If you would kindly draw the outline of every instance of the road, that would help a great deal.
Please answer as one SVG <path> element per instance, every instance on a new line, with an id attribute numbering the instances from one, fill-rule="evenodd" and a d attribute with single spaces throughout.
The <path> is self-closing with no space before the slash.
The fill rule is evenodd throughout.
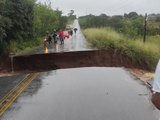
<path id="1" fill-rule="evenodd" d="M 56 70 L 52 71 L 44 72 L 39 73 L 39 75 L 30 85 L 19 97 L 5 113 L 1 118 L 1 120 L 107 120 L 159 120 L 159 111 L 154 107 L 150 101 L 150 90 L 146 87 L 142 81 L 138 80 L 130 74 L 127 70 L 123 68 L 105 67 L 84 67 L 86 68 L 66 69 Z M 74 48 L 70 43 L 68 48 L 65 42 L 64 48 L 60 49 L 60 51 L 75 50 L 83 50 L 88 49 L 86 45 L 82 35 L 80 31 L 76 36 L 79 42 L 74 44 Z M 55 51 L 50 48 L 49 52 Z M 74 23 L 77 25 L 79 23 Z"/>
<path id="2" fill-rule="evenodd" d="M 25 77 L 25 74 L 20 74 L 22 75 L 16 74 L 18 75 L 12 75 L 4 76 L 0 77 L 0 99 L 2 99 L 2 97 L 6 94 L 16 85 Z"/>
<path id="3" fill-rule="evenodd" d="M 39 48 L 34 50 L 34 51 L 25 54 L 37 54 L 48 53 L 63 52 L 76 51 L 91 50 L 91 47 L 90 49 L 88 42 L 87 44 L 86 40 L 83 35 L 80 29 L 80 27 L 78 21 L 79 20 L 75 20 L 73 24 L 72 26 L 71 24 L 71 28 L 76 28 L 78 29 L 76 35 L 73 31 L 73 36 L 67 39 L 66 37 L 65 40 L 63 41 L 65 41 L 63 45 L 60 44 L 60 41 L 58 41 L 58 44 L 53 44 L 53 43 L 52 41 L 51 45 L 47 45 L 47 47 L 46 48 L 42 47 Z"/>

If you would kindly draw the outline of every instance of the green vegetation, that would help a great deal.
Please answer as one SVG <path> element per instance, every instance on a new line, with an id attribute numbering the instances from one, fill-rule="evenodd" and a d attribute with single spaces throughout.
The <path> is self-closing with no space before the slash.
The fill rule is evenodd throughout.
<path id="1" fill-rule="evenodd" d="M 72 21 L 76 19 L 76 15 L 74 15 L 74 10 L 70 10 L 70 12 L 68 14 L 68 24 L 72 24 L 74 22 Z"/>
<path id="2" fill-rule="evenodd" d="M 62 12 L 58 10 L 53 10 L 51 7 L 50 3 L 48 4 L 44 4 L 36 3 L 36 0 L 1 0 L 0 3 L 0 55 L 3 54 L 7 54 L 11 51 L 13 52 L 17 52 L 21 51 L 25 49 L 31 48 L 40 44 L 41 44 L 42 39 L 41 41 L 38 39 L 45 35 L 46 31 L 50 31 L 51 32 L 51 34 L 54 29 L 66 28 L 65 27 L 67 23 L 67 16 L 62 16 Z"/>
<path id="3" fill-rule="evenodd" d="M 158 60 L 160 57 L 160 14 L 152 14 L 148 15 L 147 24 L 147 39 L 145 44 L 143 43 L 144 29 L 144 16 L 140 15 L 139 15 L 135 12 L 130 12 L 130 13 L 122 15 L 110 16 L 105 15 L 107 14 L 102 14 L 98 16 L 92 15 L 83 16 L 79 17 L 79 21 L 81 26 L 81 28 L 86 29 L 83 31 L 87 39 L 93 46 L 98 48 L 101 49 L 112 49 L 114 52 L 127 57 L 133 62 L 137 64 L 144 65 L 150 70 L 154 70 Z"/>
<path id="4" fill-rule="evenodd" d="M 133 63 L 137 63 L 141 65 L 146 65 L 147 68 L 151 70 L 154 70 L 158 60 L 160 57 L 160 45 L 159 47 L 160 41 L 160 36 L 157 36 L 149 37 L 147 42 L 144 45 L 143 40 L 144 39 L 131 39 L 117 32 L 113 29 L 109 28 L 88 28 L 90 29 L 86 29 L 83 31 L 86 38 L 93 46 L 98 48 L 101 49 L 111 49 L 116 53 L 129 58 Z"/>
<path id="5" fill-rule="evenodd" d="M 25 52 L 29 52 L 30 51 L 34 49 L 32 48 L 40 47 L 41 46 L 43 41 L 42 42 L 43 38 L 41 36 L 40 38 L 36 38 L 35 40 L 32 39 L 27 41 L 27 39 L 25 42 L 21 41 L 11 41 L 10 46 L 11 50 L 10 48 L 10 52 L 17 53 L 15 54 L 20 54 Z"/>
<path id="6" fill-rule="evenodd" d="M 98 15 L 100 16 L 91 15 L 83 16 L 79 17 L 79 22 L 81 26 L 81 28 L 85 29 L 88 28 L 94 28 L 105 27 L 109 27 L 114 28 L 117 32 L 122 33 L 126 36 L 131 38 L 135 38 L 135 39 L 140 36 L 143 36 L 144 24 L 144 16 L 140 15 L 139 16 L 136 12 L 132 12 L 127 14 L 122 15 L 108 16 L 104 14 Z M 148 14 L 147 27 L 147 35 L 160 35 L 160 14 L 150 14 L 149 16 Z"/>

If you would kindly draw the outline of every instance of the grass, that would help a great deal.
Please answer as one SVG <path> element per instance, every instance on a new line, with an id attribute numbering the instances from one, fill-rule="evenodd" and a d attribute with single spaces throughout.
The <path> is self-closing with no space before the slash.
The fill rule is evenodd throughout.
<path id="1" fill-rule="evenodd" d="M 19 41 L 12 41 L 10 44 L 10 52 L 12 52 L 16 54 L 16 55 L 28 52 L 32 50 L 37 47 L 40 47 L 42 44 L 43 38 L 38 38 L 40 39 L 33 40 Z"/>
<path id="2" fill-rule="evenodd" d="M 157 63 L 160 57 L 160 36 L 153 36 L 147 37 L 147 40 L 145 44 L 143 43 L 143 39 L 140 38 L 135 40 L 130 39 L 121 34 L 118 33 L 114 30 L 110 28 L 89 28 L 91 29 L 86 29 L 83 31 L 86 38 L 93 46 L 98 48 L 101 49 L 111 49 L 118 54 L 123 55 L 128 57 L 132 62 L 137 63 L 141 65 L 146 65 L 147 68 L 151 70 L 154 70 Z"/>

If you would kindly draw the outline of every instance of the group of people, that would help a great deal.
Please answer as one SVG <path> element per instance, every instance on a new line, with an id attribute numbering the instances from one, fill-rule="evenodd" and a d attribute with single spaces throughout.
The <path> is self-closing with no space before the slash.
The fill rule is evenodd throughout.
<path id="1" fill-rule="evenodd" d="M 60 31 L 54 30 L 52 36 L 47 30 L 46 35 L 44 41 L 44 46 L 46 47 L 48 42 L 48 44 L 51 44 L 53 39 L 54 43 L 55 45 L 59 39 L 60 43 L 60 44 L 64 44 L 64 39 L 67 38 L 68 38 L 73 35 L 73 31 L 74 31 L 75 35 L 78 29 L 76 28 L 72 29 L 74 30 L 70 29 L 69 31 L 58 30 Z"/>

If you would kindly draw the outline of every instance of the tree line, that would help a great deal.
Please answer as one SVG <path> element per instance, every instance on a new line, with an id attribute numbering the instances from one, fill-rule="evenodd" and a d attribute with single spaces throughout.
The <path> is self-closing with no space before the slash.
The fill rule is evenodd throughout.
<path id="1" fill-rule="evenodd" d="M 106 14 L 102 14 L 98 16 L 92 15 L 92 14 L 84 16 L 79 17 L 79 20 L 81 28 L 86 29 L 84 28 L 89 28 L 96 27 L 94 28 L 105 27 L 109 27 L 113 28 L 117 31 L 126 35 L 130 37 L 135 38 L 138 36 L 142 36 L 144 32 L 144 16 L 140 15 L 139 15 L 135 12 L 130 12 L 130 13 L 122 15 L 108 16 Z M 147 34 L 150 35 L 160 35 L 160 14 L 150 14 L 149 16 L 148 14 L 147 25 Z"/>
<path id="2" fill-rule="evenodd" d="M 19 41 L 23 42 L 28 41 L 28 40 L 33 41 L 37 40 L 38 37 L 43 36 L 44 36 L 46 31 L 51 31 L 51 32 L 55 29 L 65 28 L 65 27 L 67 23 L 67 16 L 62 16 L 62 11 L 56 10 L 51 9 L 51 4 L 46 4 L 36 3 L 36 0 L 0 0 L 0 54 L 4 53 L 5 51 L 9 52 L 8 47 L 11 42 L 15 41 L 19 42 Z"/>

